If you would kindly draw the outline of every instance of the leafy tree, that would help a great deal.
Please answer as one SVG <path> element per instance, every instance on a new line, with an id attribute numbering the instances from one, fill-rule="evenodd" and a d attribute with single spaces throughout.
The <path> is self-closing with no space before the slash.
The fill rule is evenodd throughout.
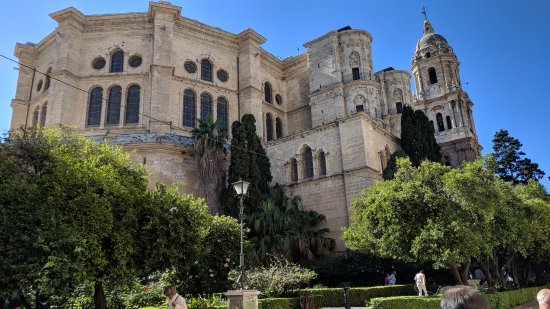
<path id="1" fill-rule="evenodd" d="M 414 112 L 410 106 L 404 106 L 401 122 L 401 145 L 405 153 L 409 156 L 413 166 L 419 166 L 422 161 L 427 160 L 435 162 L 440 162 L 441 160 L 440 148 L 435 139 L 433 127 L 423 112 L 419 110 L 415 111 Z"/>
<path id="2" fill-rule="evenodd" d="M 268 262 L 271 256 L 278 255 L 283 256 L 288 259 L 300 260 L 301 259 L 312 260 L 317 254 L 329 252 L 334 248 L 334 240 L 326 236 L 330 229 L 317 227 L 325 220 L 325 216 L 315 211 L 305 209 L 300 198 L 296 196 L 291 198 L 287 197 L 282 186 L 277 185 L 271 188 L 270 196 L 262 202 L 260 208 L 248 217 L 247 224 L 251 229 L 250 237 L 252 260 L 259 264 Z"/>
<path id="3" fill-rule="evenodd" d="M 192 131 L 193 136 L 195 157 L 199 165 L 198 172 L 199 191 L 203 194 L 210 209 L 211 213 L 215 214 L 220 212 L 221 208 L 220 196 L 221 192 L 225 186 L 225 151 L 224 146 L 226 133 L 224 128 L 219 125 L 218 121 L 213 121 L 212 115 L 208 115 L 205 120 L 199 120 L 199 126 Z"/>
<path id="4" fill-rule="evenodd" d="M 254 116 L 250 114 L 245 114 L 240 121 L 235 121 L 232 125 L 231 156 L 228 174 L 228 185 L 222 193 L 222 199 L 226 213 L 236 217 L 238 213 L 239 205 L 239 199 L 235 194 L 231 184 L 237 181 L 242 180 L 250 182 L 247 198 L 244 200 L 245 210 L 247 214 L 254 212 L 260 204 L 263 197 L 269 193 L 269 184 L 272 180 L 269 159 L 265 154 L 266 153 L 256 132 L 255 120 Z"/>
<path id="5" fill-rule="evenodd" d="M 538 164 L 533 162 L 529 159 L 524 157 L 525 153 L 521 149 L 522 145 L 519 140 L 509 135 L 508 131 L 502 129 L 496 132 L 492 141 L 494 154 L 497 164 L 497 175 L 502 179 L 516 184 L 521 183 L 525 184 L 530 179 L 538 180 L 544 177 L 545 173 L 539 168 Z"/>
<path id="6" fill-rule="evenodd" d="M 383 179 L 385 180 L 389 180 L 394 178 L 394 174 L 396 173 L 397 169 L 397 160 L 398 158 L 407 157 L 407 154 L 402 150 L 400 149 L 398 150 L 392 154 L 388 160 L 386 168 L 383 171 Z"/>

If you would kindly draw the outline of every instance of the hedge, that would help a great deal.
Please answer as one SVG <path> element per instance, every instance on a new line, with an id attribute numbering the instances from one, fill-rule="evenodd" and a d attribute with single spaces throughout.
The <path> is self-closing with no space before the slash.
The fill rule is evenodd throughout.
<path id="1" fill-rule="evenodd" d="M 490 309 L 507 309 L 536 300 L 536 295 L 540 289 L 546 286 L 541 286 L 501 292 L 497 292 L 492 294 L 482 294 L 487 299 Z M 374 298 L 370 300 L 370 305 L 372 309 L 404 308 L 417 309 L 438 309 L 441 298 L 437 297 L 402 296 L 398 297 Z"/>
<path id="2" fill-rule="evenodd" d="M 349 293 L 350 305 L 354 307 L 361 307 L 365 306 L 365 302 L 376 297 L 386 297 L 408 295 L 414 295 L 415 293 L 413 285 L 396 285 L 392 286 L 362 287 L 350 288 Z M 315 307 L 340 307 L 344 305 L 344 296 L 342 288 L 318 288 L 316 289 L 304 289 L 299 291 L 299 294 L 305 296 L 309 295 L 314 296 Z"/>
<path id="3" fill-rule="evenodd" d="M 440 303 L 441 299 L 439 296 L 431 297 L 407 296 L 402 296 L 398 297 L 374 298 L 370 300 L 370 307 L 373 309 L 392 309 L 397 308 L 420 309 L 440 309 Z"/>
<path id="4" fill-rule="evenodd" d="M 299 308 L 299 298 L 295 297 L 296 298 L 271 298 L 259 299 L 258 304 L 258 308 L 261 309 L 282 309 Z"/>

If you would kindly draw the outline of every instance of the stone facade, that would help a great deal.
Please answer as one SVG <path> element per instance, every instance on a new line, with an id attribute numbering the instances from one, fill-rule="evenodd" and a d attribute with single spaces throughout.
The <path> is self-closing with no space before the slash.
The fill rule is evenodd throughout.
<path id="1" fill-rule="evenodd" d="M 233 34 L 181 16 L 181 8 L 164 1 L 150 3 L 146 13 L 85 15 L 72 7 L 49 15 L 58 23 L 57 28 L 39 43 L 17 44 L 15 54 L 22 63 L 36 70 L 20 67 L 16 95 L 12 102 L 12 129 L 33 125 L 74 127 L 76 133 L 122 145 L 136 161 L 145 164 L 151 175 L 151 184 L 184 182 L 183 192 L 197 193 L 196 168 L 190 136 L 197 119 L 210 115 L 229 124 L 248 112 L 256 117 L 258 134 L 263 137 L 272 165 L 273 181 L 286 185 L 290 194 L 301 196 L 306 206 L 327 215 L 326 226 L 330 228 L 339 248 L 343 248 L 341 229 L 349 224 L 351 202 L 367 187 L 378 181 L 388 158 L 399 147 L 400 113 L 404 104 L 423 110 L 434 123 L 437 141 L 441 144 L 446 163 L 454 166 L 479 154 L 480 148 L 477 141 L 470 100 L 461 87 L 457 59 L 445 38 L 434 33 L 429 21 L 425 21 L 425 33 L 417 45 L 412 67 L 417 93 L 413 96 L 409 71 L 390 68 L 374 73 L 371 46 L 372 37 L 367 31 L 345 28 L 330 32 L 305 44 L 306 53 L 280 60 L 261 48 L 266 39 L 251 29 Z M 37 72 L 47 72 L 54 80 Z"/>

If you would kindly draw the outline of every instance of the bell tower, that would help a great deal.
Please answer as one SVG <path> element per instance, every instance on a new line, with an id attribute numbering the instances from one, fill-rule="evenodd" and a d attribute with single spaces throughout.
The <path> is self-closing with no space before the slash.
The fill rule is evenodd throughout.
<path id="1" fill-rule="evenodd" d="M 459 62 L 451 47 L 443 36 L 435 32 L 429 20 L 425 16 L 423 35 L 417 43 L 412 61 L 412 70 L 416 91 L 413 101 L 413 109 L 423 111 L 430 120 L 434 129 L 436 140 L 441 147 L 441 152 L 444 164 L 456 167 L 463 161 L 471 161 L 480 155 L 481 147 L 478 142 L 472 110 L 473 104 L 468 95 L 462 88 L 459 69 Z"/>

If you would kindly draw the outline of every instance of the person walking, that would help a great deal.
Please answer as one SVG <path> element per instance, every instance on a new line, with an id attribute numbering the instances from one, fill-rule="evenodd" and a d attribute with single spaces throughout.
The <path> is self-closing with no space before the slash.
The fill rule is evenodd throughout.
<path id="1" fill-rule="evenodd" d="M 384 278 L 384 284 L 385 286 L 389 285 L 389 275 L 387 272 Z"/>
<path id="2" fill-rule="evenodd" d="M 396 283 L 396 271 L 393 271 L 391 275 L 389 276 L 388 281 L 388 285 L 391 286 L 395 285 Z"/>
<path id="3" fill-rule="evenodd" d="M 423 296 L 423 292 L 425 297 L 426 295 L 427 297 L 426 283 L 425 274 L 424 276 L 423 270 L 421 270 L 415 275 L 414 279 L 416 283 L 416 285 L 418 289 L 419 296 Z"/>

